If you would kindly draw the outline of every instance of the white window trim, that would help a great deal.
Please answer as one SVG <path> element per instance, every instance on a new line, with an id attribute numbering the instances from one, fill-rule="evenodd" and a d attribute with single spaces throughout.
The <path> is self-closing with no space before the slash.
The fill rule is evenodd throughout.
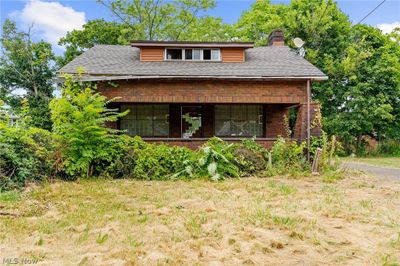
<path id="1" fill-rule="evenodd" d="M 219 48 L 177 48 L 169 47 L 164 49 L 164 61 L 187 61 L 192 62 L 190 61 L 198 62 L 202 61 L 203 62 L 220 62 L 221 60 L 221 49 Z M 182 54 L 181 55 L 182 59 L 168 59 L 167 56 L 167 51 L 168 49 L 172 50 L 173 49 L 180 49 Z M 193 50 L 200 50 L 200 59 L 188 59 L 185 58 L 185 50 L 192 50 L 192 58 L 193 58 Z M 209 60 L 204 60 L 203 53 L 204 55 L 204 50 L 211 50 L 211 59 Z M 213 50 L 217 50 L 218 52 L 218 59 L 212 59 L 212 52 Z"/>

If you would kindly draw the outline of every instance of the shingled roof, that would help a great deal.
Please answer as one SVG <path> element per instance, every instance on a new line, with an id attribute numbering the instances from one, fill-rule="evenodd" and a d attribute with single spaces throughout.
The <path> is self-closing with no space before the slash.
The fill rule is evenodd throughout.
<path id="1" fill-rule="evenodd" d="M 96 45 L 79 56 L 59 70 L 58 73 L 68 73 L 73 74 L 77 73 L 78 67 L 83 67 L 85 74 L 83 80 L 109 80 L 128 79 L 151 78 L 221 78 L 264 79 L 301 79 L 324 80 L 328 77 L 317 68 L 300 56 L 293 50 L 285 46 L 281 47 L 271 46 L 252 48 L 246 50 L 246 61 L 242 63 L 210 62 L 177 61 L 152 62 L 143 62 L 139 60 L 139 48 L 129 46 L 115 45 Z"/>

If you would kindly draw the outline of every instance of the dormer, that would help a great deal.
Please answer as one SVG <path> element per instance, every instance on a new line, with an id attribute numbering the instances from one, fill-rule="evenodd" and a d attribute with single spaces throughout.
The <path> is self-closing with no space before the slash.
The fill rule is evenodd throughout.
<path id="1" fill-rule="evenodd" d="M 194 42 L 172 41 L 132 41 L 131 46 L 140 48 L 140 61 L 157 62 L 165 61 L 166 62 L 230 62 L 228 63 L 236 62 L 238 63 L 245 62 L 245 50 L 249 48 L 253 48 L 254 44 L 250 42 Z"/>

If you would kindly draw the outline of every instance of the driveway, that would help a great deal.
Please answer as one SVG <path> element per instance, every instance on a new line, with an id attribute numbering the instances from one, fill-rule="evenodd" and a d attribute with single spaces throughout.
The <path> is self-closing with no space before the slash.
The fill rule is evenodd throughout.
<path id="1" fill-rule="evenodd" d="M 384 178 L 400 178 L 400 168 L 396 168 L 382 167 L 374 166 L 367 164 L 363 163 L 347 162 L 343 162 L 342 164 L 342 168 L 347 169 L 353 169 L 362 171 L 373 175 L 377 177 Z"/>

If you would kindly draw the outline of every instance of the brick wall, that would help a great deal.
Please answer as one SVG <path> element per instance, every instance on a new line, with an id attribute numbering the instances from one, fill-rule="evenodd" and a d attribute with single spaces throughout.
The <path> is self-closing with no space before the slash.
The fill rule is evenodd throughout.
<path id="1" fill-rule="evenodd" d="M 288 111 L 290 110 L 286 107 L 281 105 L 266 105 L 265 108 L 265 132 L 265 137 L 270 138 L 274 138 L 278 136 L 286 137 L 284 118 L 285 115 L 288 116 Z"/>
<path id="2" fill-rule="evenodd" d="M 301 104 L 298 111 L 297 116 L 295 127 L 294 138 L 301 140 L 305 140 L 307 137 L 307 104 Z M 317 103 L 311 103 L 310 106 L 310 118 L 311 124 L 312 124 L 316 117 L 316 116 L 320 110 L 320 105 Z M 318 126 L 312 127 L 310 132 L 312 137 L 313 136 L 320 136 L 322 132 L 322 129 L 319 124 Z"/>
<path id="3" fill-rule="evenodd" d="M 272 103 L 293 104 L 304 103 L 306 100 L 306 81 L 235 81 L 213 80 L 199 80 L 195 81 L 185 80 L 129 80 L 131 81 L 113 82 L 118 84 L 118 87 L 113 87 L 106 82 L 98 83 L 99 92 L 109 98 L 121 97 L 118 102 L 179 103 Z"/>
<path id="4" fill-rule="evenodd" d="M 288 106 L 299 105 L 299 109 L 295 127 L 294 138 L 301 140 L 306 139 L 307 134 L 306 121 L 307 117 L 306 110 L 306 81 L 240 81 L 206 80 L 197 81 L 183 80 L 131 80 L 118 82 L 118 86 L 114 87 L 105 82 L 99 83 L 98 87 L 101 94 L 109 98 L 120 97 L 117 101 L 119 103 L 170 103 L 170 121 L 176 120 L 180 122 L 180 104 L 185 103 L 261 103 L 266 104 L 264 107 L 264 120 L 265 124 L 264 133 L 264 138 L 275 138 L 278 136 L 285 136 L 284 116 L 288 114 Z M 170 140 L 169 143 L 193 147 L 197 147 L 205 141 L 189 140 Z M 180 138 L 180 124 L 174 123 L 170 123 L 171 138 Z M 209 121 L 213 121 L 213 105 L 204 107 L 202 116 Z M 212 123 L 206 125 L 210 126 L 202 128 L 204 136 L 210 136 L 214 134 Z M 311 121 L 313 121 L 319 107 L 318 104 L 311 104 Z M 319 126 L 311 130 L 312 135 L 321 135 L 321 129 Z M 268 147 L 273 143 L 273 140 L 259 140 L 261 144 Z M 115 127 L 118 125 L 114 123 L 110 127 Z"/>

